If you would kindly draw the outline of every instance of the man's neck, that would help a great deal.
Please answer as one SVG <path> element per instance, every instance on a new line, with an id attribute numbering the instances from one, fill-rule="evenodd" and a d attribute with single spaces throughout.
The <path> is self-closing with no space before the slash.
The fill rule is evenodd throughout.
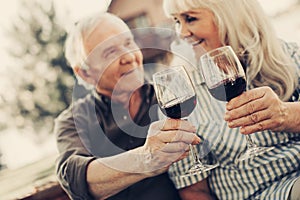
<path id="1" fill-rule="evenodd" d="M 128 109 L 131 117 L 133 119 L 136 115 L 137 114 L 139 109 L 142 102 L 142 99 L 141 94 L 139 90 L 138 90 L 134 92 L 130 98 L 129 101 Z"/>
<path id="2" fill-rule="evenodd" d="M 102 92 L 97 91 L 98 94 L 103 95 L 104 95 L 110 98 L 112 102 L 119 103 L 117 104 L 122 104 L 125 109 L 128 109 L 129 112 L 131 117 L 134 118 L 138 111 L 142 101 L 140 90 L 137 90 L 132 93 L 126 93 L 126 92 L 115 94 L 117 93 L 111 94 L 107 94 L 101 91 Z"/>

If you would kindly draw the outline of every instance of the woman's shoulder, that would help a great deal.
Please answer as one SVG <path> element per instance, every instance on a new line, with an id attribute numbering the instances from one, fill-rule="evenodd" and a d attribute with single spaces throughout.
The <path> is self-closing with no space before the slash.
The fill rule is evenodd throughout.
<path id="1" fill-rule="evenodd" d="M 295 42 L 291 42 L 281 41 L 282 46 L 284 51 L 290 55 L 290 57 L 295 58 L 296 58 L 300 59 L 300 50 L 299 45 Z"/>
<path id="2" fill-rule="evenodd" d="M 296 74 L 298 75 L 299 79 L 299 85 L 300 83 L 300 48 L 299 44 L 295 42 L 291 42 L 281 41 L 282 47 L 285 53 L 290 57 L 296 68 Z"/>

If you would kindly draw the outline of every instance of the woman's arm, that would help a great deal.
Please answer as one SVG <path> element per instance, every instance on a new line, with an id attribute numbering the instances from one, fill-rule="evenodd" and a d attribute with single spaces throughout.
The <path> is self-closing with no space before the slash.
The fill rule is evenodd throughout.
<path id="1" fill-rule="evenodd" d="M 205 200 L 213 200 L 217 198 L 211 193 L 211 192 L 208 186 L 207 179 L 205 179 L 203 180 L 185 188 L 179 190 L 180 195 L 182 199 L 183 200 L 194 200 L 198 199 Z"/>

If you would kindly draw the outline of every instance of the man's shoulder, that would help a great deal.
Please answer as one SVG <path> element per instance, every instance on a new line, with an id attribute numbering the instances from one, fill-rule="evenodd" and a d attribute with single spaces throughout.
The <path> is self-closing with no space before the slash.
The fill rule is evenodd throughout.
<path id="1" fill-rule="evenodd" d="M 92 95 L 90 94 L 89 94 L 85 96 L 85 97 L 77 99 L 73 101 L 72 102 L 67 108 L 60 113 L 56 119 L 63 119 L 71 117 L 75 114 L 83 114 L 83 115 L 89 110 L 93 107 L 94 103 L 94 99 Z"/>

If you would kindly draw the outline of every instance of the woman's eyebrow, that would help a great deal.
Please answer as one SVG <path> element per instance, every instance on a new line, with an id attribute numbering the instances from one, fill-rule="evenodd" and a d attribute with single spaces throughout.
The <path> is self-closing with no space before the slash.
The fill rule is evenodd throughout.
<path id="1" fill-rule="evenodd" d="M 196 14 L 198 15 L 203 13 L 200 11 L 191 11 L 193 10 L 189 11 L 183 12 L 179 15 L 184 16 L 190 15 L 193 14 L 191 15 Z"/>

